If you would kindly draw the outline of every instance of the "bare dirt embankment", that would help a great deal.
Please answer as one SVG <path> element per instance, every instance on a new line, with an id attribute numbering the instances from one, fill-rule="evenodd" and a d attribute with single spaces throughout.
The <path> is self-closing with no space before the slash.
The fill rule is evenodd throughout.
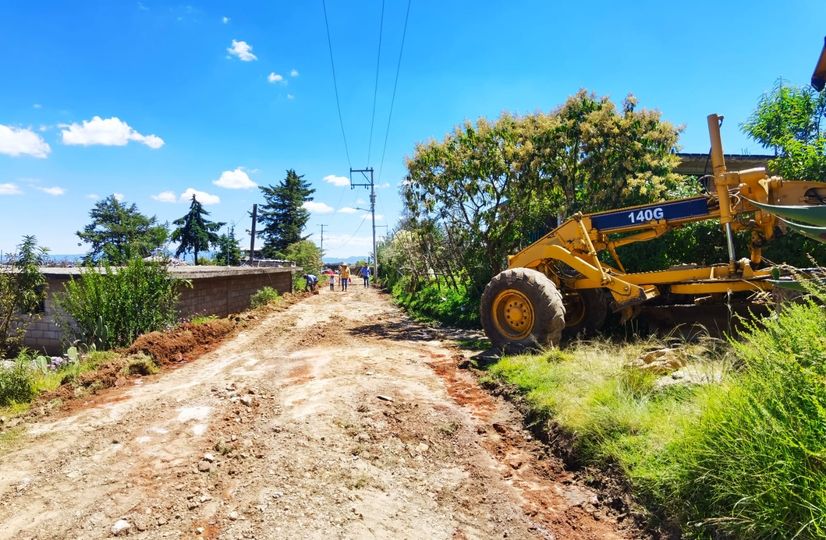
<path id="1" fill-rule="evenodd" d="M 601 509 L 595 494 L 577 483 L 521 426 L 521 417 L 506 401 L 483 392 L 470 374 L 455 368 L 462 354 L 434 332 L 412 323 L 380 293 L 353 287 L 348 293 L 326 291 L 263 319 L 202 358 L 160 376 L 132 381 L 128 387 L 108 390 L 90 407 L 28 425 L 13 447 L 0 457 L 0 538 L 106 538 L 115 532 L 137 538 L 364 538 L 629 538 L 634 535 Z"/>

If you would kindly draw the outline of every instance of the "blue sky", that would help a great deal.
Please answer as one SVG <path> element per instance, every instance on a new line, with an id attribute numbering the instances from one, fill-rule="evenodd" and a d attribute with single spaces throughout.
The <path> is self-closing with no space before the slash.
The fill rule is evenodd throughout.
<path id="1" fill-rule="evenodd" d="M 370 223 L 356 207 L 367 207 L 367 191 L 329 183 L 348 176 L 349 167 L 339 126 L 321 0 L 169 3 L 150 0 L 49 2 L 0 0 L 0 217 L 0 251 L 11 251 L 24 234 L 33 234 L 55 253 L 83 253 L 74 232 L 85 226 L 94 198 L 116 193 L 162 221 L 172 221 L 186 213 L 185 193 L 198 192 L 215 220 L 234 223 L 247 243 L 248 209 L 262 198 L 253 186 L 275 183 L 292 167 L 316 187 L 314 211 L 306 232 L 319 241 L 319 224 L 326 223 L 325 250 L 332 256 L 365 255 L 369 250 Z M 714 111 L 726 116 L 723 135 L 727 152 L 762 152 L 736 128 L 749 115 L 758 97 L 780 76 L 796 84 L 807 83 L 826 35 L 826 3 L 821 0 L 728 2 L 642 2 L 458 1 L 412 0 L 399 84 L 382 172 L 378 176 L 406 4 L 405 0 L 386 1 L 373 142 L 368 144 L 375 78 L 381 0 L 326 0 L 345 130 L 352 167 L 374 166 L 377 174 L 379 224 L 393 226 L 402 210 L 396 187 L 405 174 L 404 161 L 418 142 L 441 137 L 464 120 L 553 109 L 581 87 L 620 101 L 631 91 L 643 107 L 660 109 L 665 119 L 686 127 L 680 142 L 683 151 L 707 152 L 706 115 Z"/>

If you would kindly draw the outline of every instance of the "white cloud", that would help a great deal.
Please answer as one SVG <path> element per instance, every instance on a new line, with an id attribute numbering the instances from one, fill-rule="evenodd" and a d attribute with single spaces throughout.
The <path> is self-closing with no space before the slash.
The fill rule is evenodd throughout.
<path id="1" fill-rule="evenodd" d="M 349 186 L 350 182 L 349 178 L 341 176 L 332 175 L 328 175 L 323 178 L 324 181 L 338 187 Z"/>
<path id="2" fill-rule="evenodd" d="M 224 171 L 218 180 L 213 181 L 214 185 L 227 189 L 249 189 L 257 187 L 257 184 L 251 180 L 247 173 L 240 167 L 239 167 L 232 171 Z"/>
<path id="3" fill-rule="evenodd" d="M 283 76 L 274 72 L 271 72 L 268 76 L 267 78 L 268 82 L 273 83 L 271 84 L 280 83 L 286 83 Z"/>
<path id="4" fill-rule="evenodd" d="M 0 154 L 15 156 L 27 155 L 38 158 L 46 158 L 51 150 L 49 145 L 38 135 L 30 129 L 13 127 L 0 124 Z"/>
<path id="5" fill-rule="evenodd" d="M 222 23 L 224 24 L 228 24 L 230 21 L 231 20 L 230 17 L 224 16 L 222 18 Z"/>
<path id="6" fill-rule="evenodd" d="M 56 186 L 51 187 L 47 187 L 33 186 L 38 190 L 47 194 L 54 196 L 59 196 L 65 194 L 66 189 Z"/>
<path id="7" fill-rule="evenodd" d="M 359 211 L 355 208 L 349 207 L 343 207 L 338 210 L 338 213 L 349 214 L 353 214 L 358 212 Z"/>
<path id="8" fill-rule="evenodd" d="M 378 221 L 383 221 L 385 217 L 381 214 L 375 214 L 375 219 L 378 223 Z M 369 220 L 371 219 L 371 214 L 369 213 L 364 213 L 362 216 L 364 219 Z"/>
<path id="9" fill-rule="evenodd" d="M 34 109 L 42 109 L 42 104 L 36 103 L 34 103 L 33 106 Z"/>
<path id="10" fill-rule="evenodd" d="M 306 209 L 312 213 L 324 214 L 328 214 L 334 212 L 334 208 L 322 202 L 309 201 L 305 201 L 302 206 Z"/>
<path id="11" fill-rule="evenodd" d="M 379 189 L 385 189 L 390 187 L 390 184 L 387 182 L 386 182 L 376 185 L 376 188 Z"/>
<path id="12" fill-rule="evenodd" d="M 116 146 L 123 146 L 132 141 L 138 142 L 154 149 L 158 149 L 164 145 L 164 141 L 156 135 L 143 135 L 132 128 L 125 122 L 116 117 L 104 119 L 99 116 L 94 116 L 92 120 L 84 121 L 80 124 L 76 123 L 60 125 L 62 136 L 62 142 L 67 145 L 79 145 L 88 146 L 93 145 Z"/>
<path id="13" fill-rule="evenodd" d="M 175 192 L 171 191 L 163 191 L 155 195 L 151 195 L 152 199 L 160 202 L 169 203 L 174 203 L 178 200 Z"/>
<path id="14" fill-rule="evenodd" d="M 246 42 L 232 39 L 231 45 L 232 46 L 226 49 L 230 56 L 234 56 L 245 62 L 249 62 L 257 60 L 257 56 L 252 53 L 252 46 Z"/>
<path id="15" fill-rule="evenodd" d="M 94 200 L 98 200 L 100 198 L 98 194 L 94 193 L 90 193 L 85 196 L 86 199 Z"/>
<path id="16" fill-rule="evenodd" d="M 120 202 L 124 200 L 125 197 L 123 193 L 116 192 L 112 194 L 116 200 Z"/>
<path id="17" fill-rule="evenodd" d="M 286 97 L 287 97 L 288 100 L 294 100 L 295 96 L 293 94 L 289 94 L 289 92 Z"/>
<path id="18" fill-rule="evenodd" d="M 299 76 L 299 72 L 297 69 L 293 68 L 290 72 L 290 76 L 293 77 L 297 77 Z"/>
<path id="19" fill-rule="evenodd" d="M 7 195 L 20 195 L 23 193 L 21 189 L 16 184 L 12 183 L 0 183 L 0 196 Z"/>
<path id="20" fill-rule="evenodd" d="M 190 187 L 180 195 L 179 202 L 190 202 L 193 195 L 194 195 L 197 201 L 204 205 L 211 205 L 220 203 L 220 196 L 210 194 L 206 192 L 200 191 Z"/>

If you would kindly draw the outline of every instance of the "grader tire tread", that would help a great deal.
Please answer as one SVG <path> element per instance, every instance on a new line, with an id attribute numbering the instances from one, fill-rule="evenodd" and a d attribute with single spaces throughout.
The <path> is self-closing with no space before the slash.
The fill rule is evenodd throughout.
<path id="1" fill-rule="evenodd" d="M 482 294 L 480 314 L 482 325 L 487 335 L 495 347 L 503 349 L 510 354 L 530 349 L 540 349 L 544 347 L 558 345 L 562 337 L 565 313 L 562 296 L 556 286 L 547 276 L 536 270 L 525 268 L 516 268 L 503 271 L 492 278 Z M 513 340 L 499 332 L 494 323 L 493 303 L 498 294 L 509 289 L 514 289 L 525 295 L 531 303 L 534 313 L 534 324 L 529 335 L 523 339 Z"/>

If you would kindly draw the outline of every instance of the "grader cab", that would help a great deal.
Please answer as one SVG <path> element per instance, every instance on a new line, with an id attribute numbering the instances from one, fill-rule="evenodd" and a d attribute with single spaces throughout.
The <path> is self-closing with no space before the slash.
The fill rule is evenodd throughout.
<path id="1" fill-rule="evenodd" d="M 790 229 L 821 240 L 826 239 L 826 183 L 768 177 L 763 167 L 734 172 L 726 169 L 720 133 L 721 116 L 713 114 L 708 117 L 712 171 L 706 193 L 700 196 L 589 214 L 578 213 L 532 244 L 509 258 L 507 269 L 492 278 L 481 298 L 481 321 L 486 334 L 495 346 L 516 349 L 558 344 L 563 333 L 598 332 L 610 311 L 618 312 L 623 320 L 634 318 L 640 305 L 657 298 L 661 304 L 671 302 L 771 290 L 779 268 L 763 265 L 761 249 L 779 230 Z M 656 238 L 685 224 L 713 219 L 720 223 L 727 244 L 728 262 L 708 266 L 688 265 L 654 272 L 627 273 L 617 253 L 619 247 Z M 750 256 L 737 259 L 733 238 L 736 231 L 750 231 Z"/>

